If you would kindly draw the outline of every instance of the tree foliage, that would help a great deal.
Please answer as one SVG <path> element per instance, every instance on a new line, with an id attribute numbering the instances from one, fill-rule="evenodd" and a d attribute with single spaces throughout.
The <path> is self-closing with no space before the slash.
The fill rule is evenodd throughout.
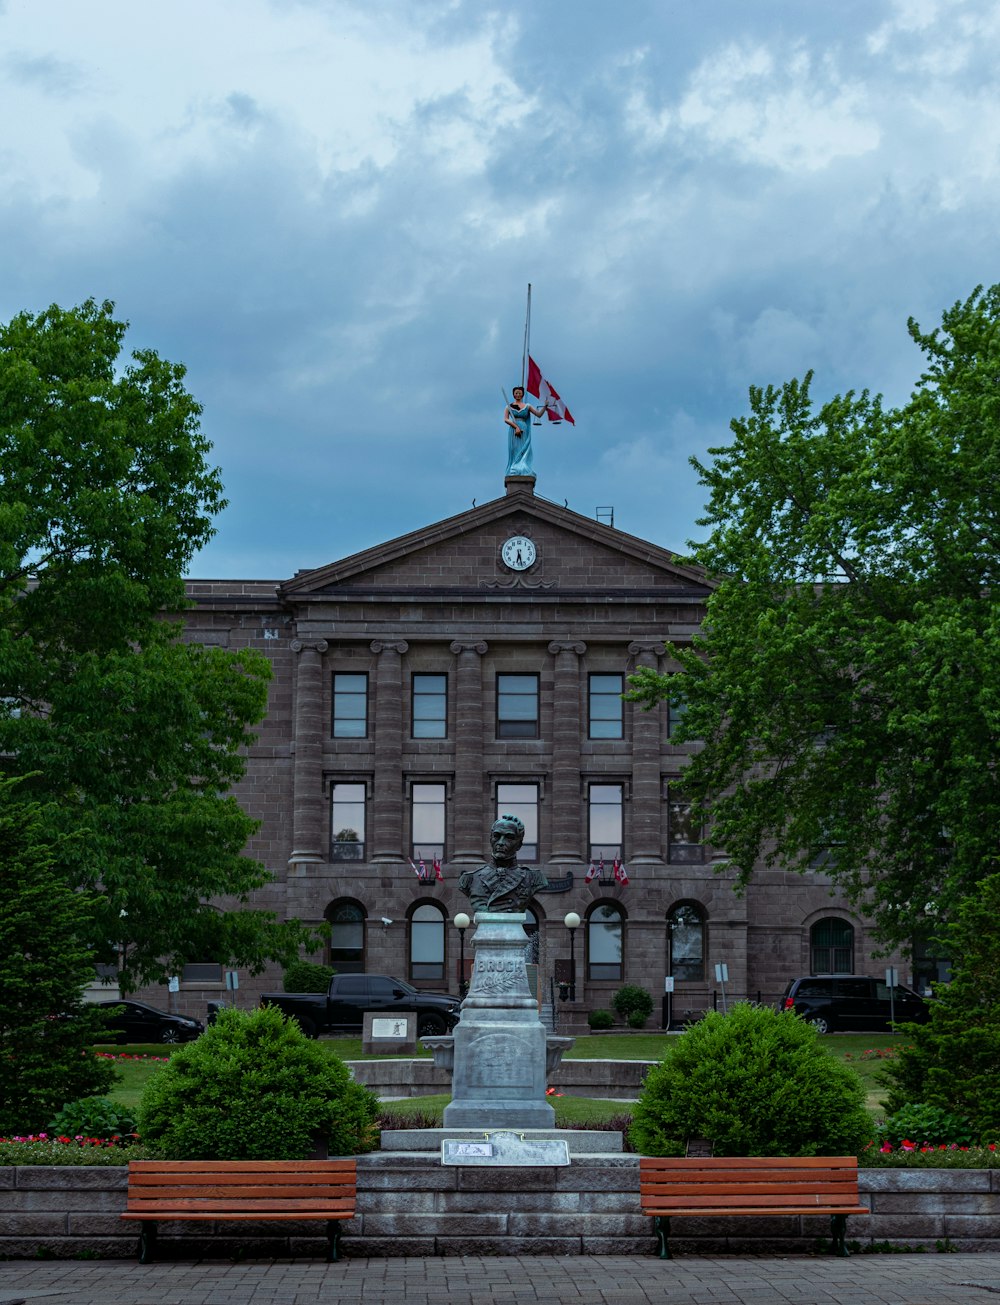
<path id="1" fill-rule="evenodd" d="M 115 319 L 111 303 L 87 302 L 77 309 L 18 315 L 0 330 L 0 753 L 32 778 L 31 796 L 43 803 L 52 829 L 77 836 L 67 843 L 63 867 L 70 884 L 91 891 L 92 942 L 98 959 L 111 960 L 121 944 L 125 986 L 164 977 L 188 960 L 213 959 L 260 969 L 267 958 L 297 955 L 302 931 L 261 912 L 215 909 L 207 900 L 221 896 L 240 904 L 269 878 L 262 867 L 241 854 L 254 825 L 227 792 L 244 771 L 244 748 L 265 711 L 269 663 L 258 654 L 183 643 L 178 626 L 163 617 L 185 606 L 183 574 L 194 554 L 214 533 L 211 517 L 225 506 L 219 472 L 206 461 L 210 446 L 199 426 L 200 407 L 183 386 L 184 368 L 143 349 L 120 359 L 127 324 Z"/>
<path id="2" fill-rule="evenodd" d="M 994 595 L 1000 574 L 1000 290 L 999 286 L 976 292 L 944 314 L 941 328 L 925 334 L 911 319 L 908 332 L 924 356 L 924 369 L 908 402 L 892 410 L 867 392 L 847 393 L 817 407 L 811 395 L 812 374 L 777 387 L 751 388 L 748 414 L 731 422 L 732 444 L 711 449 L 712 463 L 693 461 L 710 496 L 704 524 L 712 530 L 691 556 L 716 579 L 703 634 L 689 649 L 673 648 L 681 673 L 662 677 L 643 669 L 632 679 L 634 699 L 650 705 L 668 695 L 686 706 L 682 738 L 705 740 L 685 774 L 684 786 L 744 883 L 760 861 L 802 871 L 819 863 L 874 918 L 885 940 L 904 943 L 925 926 L 925 906 L 948 915 L 995 864 L 1000 815 L 996 760 L 1000 717 L 1000 617 Z"/>
<path id="3" fill-rule="evenodd" d="M 62 863 L 68 848 L 68 839 L 47 834 L 40 805 L 15 799 L 17 779 L 0 780 L 0 1137 L 42 1131 L 64 1103 L 107 1090 L 116 1075 L 111 1066 L 94 1058 L 90 1044 L 102 1035 L 105 1013 L 83 1004 L 82 992 L 94 973 L 89 935 L 94 904 L 90 896 L 74 892 L 66 879 Z"/>
<path id="4" fill-rule="evenodd" d="M 917 1104 L 968 1118 L 979 1141 L 1000 1142 L 1000 993 L 997 978 L 1000 973 L 1000 873 L 983 878 L 972 895 L 958 907 L 955 919 L 946 926 L 938 945 L 953 963 L 952 982 L 936 987 L 927 1025 L 903 1025 L 906 1041 L 897 1060 L 887 1065 L 883 1077 L 889 1088 L 887 1107 L 892 1114 Z M 954 1141 L 963 1139 L 952 1137 L 941 1140 Z"/>

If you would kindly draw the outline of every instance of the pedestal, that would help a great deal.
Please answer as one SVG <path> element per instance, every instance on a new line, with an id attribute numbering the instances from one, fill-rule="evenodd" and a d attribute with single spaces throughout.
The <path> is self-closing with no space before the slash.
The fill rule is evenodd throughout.
<path id="1" fill-rule="evenodd" d="M 453 1062 L 453 1100 L 443 1111 L 445 1128 L 553 1128 L 555 1112 L 546 1099 L 547 1075 L 574 1040 L 547 1037 L 526 979 L 524 913 L 479 912 L 475 916 L 476 931 L 471 940 L 474 956 L 470 989 L 462 1007 L 461 1019 L 451 1038 L 430 1039 L 437 1063 Z"/>

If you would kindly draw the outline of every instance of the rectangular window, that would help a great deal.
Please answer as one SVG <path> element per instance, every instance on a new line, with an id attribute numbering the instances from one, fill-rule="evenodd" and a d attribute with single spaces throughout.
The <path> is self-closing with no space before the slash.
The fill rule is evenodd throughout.
<path id="1" fill-rule="evenodd" d="M 333 718 L 332 729 L 333 737 L 344 738 L 363 738 L 367 736 L 368 675 L 364 673 L 334 673 L 333 678 Z"/>
<path id="2" fill-rule="evenodd" d="M 674 785 L 670 784 L 668 788 L 668 862 L 675 864 L 701 864 L 704 859 L 700 828 L 696 827 L 691 812 L 691 804 L 674 791 Z"/>
<path id="3" fill-rule="evenodd" d="M 411 811 L 412 857 L 414 861 L 424 860 L 426 868 L 430 869 L 435 858 L 444 860 L 446 813 L 446 787 L 444 783 L 414 783 L 411 787 Z"/>
<path id="4" fill-rule="evenodd" d="M 668 701 L 668 737 L 673 738 L 683 720 L 686 709 L 686 704 L 671 698 Z"/>
<path id="5" fill-rule="evenodd" d="M 331 861 L 363 861 L 365 857 L 365 815 L 366 789 L 364 783 L 338 782 L 331 785 Z"/>
<path id="6" fill-rule="evenodd" d="M 223 983 L 223 972 L 221 964 L 205 962 L 201 963 L 188 963 L 183 966 L 180 976 L 181 981 L 185 983 L 197 984 L 201 983 L 218 984 Z"/>
<path id="7" fill-rule="evenodd" d="M 537 738 L 539 734 L 538 726 L 539 714 L 539 683 L 537 674 L 497 674 L 497 739 Z"/>
<path id="8" fill-rule="evenodd" d="M 590 674 L 589 681 L 589 738 L 594 739 L 621 739 L 623 735 L 623 676 L 619 674 L 601 674 Z"/>
<path id="9" fill-rule="evenodd" d="M 447 733 L 447 674 L 414 673 L 412 677 L 412 738 L 445 738 Z"/>
<path id="10" fill-rule="evenodd" d="M 589 815 L 589 858 L 595 862 L 604 860 L 609 866 L 622 855 L 623 827 L 623 786 L 619 784 L 594 784 L 589 785 L 588 793 Z"/>
<path id="11" fill-rule="evenodd" d="M 520 860 L 530 862 L 538 859 L 538 784 L 498 783 L 496 815 L 510 814 L 517 816 L 525 825 L 525 837 L 519 855 Z"/>

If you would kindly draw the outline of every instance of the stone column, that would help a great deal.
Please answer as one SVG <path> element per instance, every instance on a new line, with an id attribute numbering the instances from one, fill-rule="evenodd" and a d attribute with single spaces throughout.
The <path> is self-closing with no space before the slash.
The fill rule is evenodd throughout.
<path id="1" fill-rule="evenodd" d="M 552 641 L 547 649 L 554 657 L 553 744 L 551 782 L 551 863 L 578 863 L 583 860 L 582 849 L 583 838 L 581 804 L 580 771 L 581 758 L 580 659 L 586 652 L 586 644 L 580 641 Z"/>
<path id="2" fill-rule="evenodd" d="M 632 757 L 631 832 L 628 862 L 635 864 L 663 864 L 663 806 L 661 790 L 661 757 L 662 711 L 657 707 L 649 712 L 633 707 L 632 720 Z M 665 653 L 664 643 L 647 640 L 628 644 L 628 653 L 635 658 L 636 666 L 644 665 L 658 670 L 658 658 Z"/>
<path id="3" fill-rule="evenodd" d="M 481 864 L 484 856 L 483 783 L 483 711 L 482 658 L 488 650 L 487 642 L 455 640 L 450 645 L 451 652 L 457 656 L 456 688 L 454 712 L 456 745 L 455 749 L 454 816 L 454 849 L 449 859 L 454 864 Z"/>
<path id="4" fill-rule="evenodd" d="M 322 655 L 329 648 L 325 639 L 294 639 L 289 646 L 296 655 L 296 693 L 294 723 L 293 811 L 293 839 L 289 865 L 306 865 L 324 862 L 328 859 L 329 832 L 324 815 L 322 776 L 322 754 L 324 727 L 322 704 L 323 700 Z"/>
<path id="5" fill-rule="evenodd" d="M 402 678 L 401 657 L 409 650 L 407 641 L 374 640 L 369 647 L 378 658 L 375 681 L 373 818 L 372 825 L 373 839 L 372 862 L 398 862 L 404 859 L 403 848 L 402 735 Z"/>

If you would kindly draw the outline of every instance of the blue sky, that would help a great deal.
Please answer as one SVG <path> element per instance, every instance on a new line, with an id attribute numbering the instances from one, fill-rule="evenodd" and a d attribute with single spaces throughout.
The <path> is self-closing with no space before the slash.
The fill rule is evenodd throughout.
<path id="1" fill-rule="evenodd" d="M 921 362 L 905 331 L 908 315 L 931 327 L 944 307 L 998 276 L 1000 192 L 1000 7 L 988 0 L 590 0 L 147 0 L 0 0 L 0 315 L 110 297 L 131 324 L 129 343 L 184 363 L 231 500 L 193 575 L 280 579 L 501 495 L 506 457 L 501 390 L 519 379 L 526 283 L 533 283 L 532 352 L 575 414 L 577 426 L 535 430 L 536 492 L 587 514 L 613 503 L 618 527 L 675 550 L 695 535 L 704 496 L 687 458 L 727 440 L 729 419 L 745 411 L 748 388 L 815 370 L 817 397 L 868 386 L 895 402 L 907 397 Z"/>

